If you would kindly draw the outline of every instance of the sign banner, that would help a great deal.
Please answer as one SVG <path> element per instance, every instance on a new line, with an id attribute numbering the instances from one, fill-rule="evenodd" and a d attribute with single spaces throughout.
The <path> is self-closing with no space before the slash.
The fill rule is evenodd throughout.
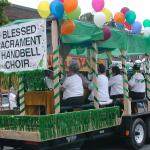
<path id="1" fill-rule="evenodd" d="M 47 67 L 47 50 L 46 29 L 46 21 L 41 19 L 33 21 L 30 22 L 13 25 L 0 28 L 0 72 L 6 72 L 10 73 L 13 72 L 30 71 L 40 69 L 46 69 Z"/>

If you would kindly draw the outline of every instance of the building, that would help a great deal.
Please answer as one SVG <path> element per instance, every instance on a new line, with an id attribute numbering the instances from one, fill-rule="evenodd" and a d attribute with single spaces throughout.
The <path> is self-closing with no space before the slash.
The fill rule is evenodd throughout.
<path id="1" fill-rule="evenodd" d="M 10 6 L 6 7 L 5 12 L 6 15 L 8 16 L 9 20 L 14 20 L 25 19 L 40 18 L 40 17 L 36 9 L 26 7 L 18 5 L 12 4 Z"/>

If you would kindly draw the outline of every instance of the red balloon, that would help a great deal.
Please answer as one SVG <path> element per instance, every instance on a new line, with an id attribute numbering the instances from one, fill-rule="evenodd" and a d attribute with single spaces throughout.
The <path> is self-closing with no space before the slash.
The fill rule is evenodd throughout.
<path id="1" fill-rule="evenodd" d="M 128 22 L 126 22 L 124 23 L 126 28 L 129 30 L 131 30 L 132 27 L 131 26 Z"/>
<path id="2" fill-rule="evenodd" d="M 129 10 L 129 8 L 125 7 L 124 6 L 121 10 L 121 12 L 125 15 Z"/>
<path id="3" fill-rule="evenodd" d="M 108 40 L 111 36 L 112 33 L 111 32 L 110 28 L 108 26 L 104 26 L 103 28 L 104 40 Z"/>

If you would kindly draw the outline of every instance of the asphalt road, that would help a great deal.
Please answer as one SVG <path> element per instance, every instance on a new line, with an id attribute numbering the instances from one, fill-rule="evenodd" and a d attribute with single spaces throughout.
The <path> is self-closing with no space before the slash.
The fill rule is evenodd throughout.
<path id="1" fill-rule="evenodd" d="M 84 150 L 129 150 L 129 148 L 126 143 L 125 143 L 121 140 L 116 139 L 113 137 L 107 138 L 109 137 L 105 138 L 94 141 L 89 142 L 85 144 Z M 57 149 L 58 150 L 62 149 L 63 150 L 81 150 L 80 147 L 79 149 L 77 144 L 75 147 L 76 148 L 71 148 L 65 147 Z M 150 150 L 150 144 L 148 145 L 146 145 L 142 148 L 139 150 Z M 7 147 L 5 147 L 4 150 L 15 150 L 15 149 Z"/>
<path id="2" fill-rule="evenodd" d="M 109 137 L 102 139 L 101 139 L 91 142 L 88 144 L 87 145 L 87 149 L 90 150 L 129 150 L 129 148 L 127 144 L 128 143 L 123 142 L 123 140 L 120 140 L 113 137 L 107 138 Z M 139 150 L 150 150 L 150 144 L 148 145 L 146 145 L 142 148 Z"/>

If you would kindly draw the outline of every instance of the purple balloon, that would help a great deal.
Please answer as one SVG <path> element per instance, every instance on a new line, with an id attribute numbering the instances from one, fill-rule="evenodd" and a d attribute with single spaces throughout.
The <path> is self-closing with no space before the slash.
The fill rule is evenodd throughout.
<path id="1" fill-rule="evenodd" d="M 132 33 L 136 34 L 140 33 L 142 29 L 142 25 L 139 21 L 135 21 L 132 25 L 132 29 L 131 27 Z"/>
<path id="2" fill-rule="evenodd" d="M 111 32 L 110 28 L 106 26 L 103 27 L 104 40 L 108 40 L 111 36 L 112 33 Z"/>
<path id="3" fill-rule="evenodd" d="M 121 10 L 121 12 L 125 15 L 129 10 L 129 8 L 127 7 L 123 7 Z"/>

